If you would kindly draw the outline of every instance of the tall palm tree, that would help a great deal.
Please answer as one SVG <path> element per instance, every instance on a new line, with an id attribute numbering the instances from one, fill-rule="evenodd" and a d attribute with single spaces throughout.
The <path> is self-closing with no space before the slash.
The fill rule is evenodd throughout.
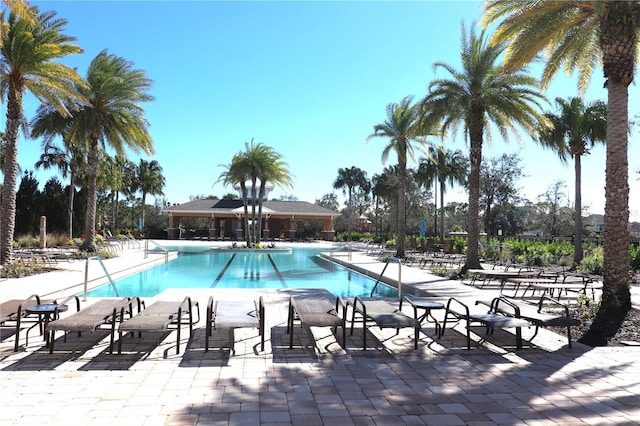
<path id="1" fill-rule="evenodd" d="M 287 163 L 283 161 L 280 155 L 270 147 L 263 145 L 262 151 L 263 155 L 263 160 L 258 171 L 258 177 L 260 184 L 258 198 L 259 202 L 258 207 L 257 236 L 257 242 L 260 243 L 262 232 L 262 211 L 266 188 L 267 183 L 271 183 L 277 186 L 292 186 L 292 178 Z"/>
<path id="2" fill-rule="evenodd" d="M 82 53 L 81 49 L 73 43 L 75 39 L 62 33 L 67 21 L 55 17 L 55 12 L 39 13 L 34 9 L 38 22 L 18 19 L 17 15 L 0 13 L 0 17 L 5 32 L 0 50 L 0 91 L 7 101 L 6 124 L 6 147 L 4 171 L 4 184 L 2 190 L 2 220 L 0 224 L 0 263 L 5 264 L 11 257 L 15 224 L 18 142 L 20 128 L 26 129 L 23 105 L 23 96 L 28 91 L 34 94 L 41 102 L 49 104 L 62 116 L 70 116 L 68 105 L 82 101 L 83 97 L 78 92 L 78 87 L 86 87 L 86 83 L 72 68 L 54 61 L 72 54 Z"/>
<path id="3" fill-rule="evenodd" d="M 337 177 L 333 184 L 334 189 L 342 189 L 347 196 L 347 215 L 348 241 L 351 241 L 352 235 L 353 195 L 354 188 L 360 188 L 365 193 L 369 193 L 371 189 L 371 184 L 368 179 L 365 171 L 355 166 L 347 168 L 339 168 Z"/>
<path id="4" fill-rule="evenodd" d="M 95 228 L 98 185 L 98 171 L 99 153 L 105 144 L 109 144 L 116 154 L 124 156 L 126 147 L 136 152 L 142 151 L 149 155 L 154 153 L 153 141 L 148 131 L 148 123 L 144 116 L 144 110 L 141 104 L 154 99 L 147 93 L 151 87 L 151 82 L 143 71 L 134 69 L 132 63 L 104 50 L 91 61 L 86 77 L 91 87 L 78 87 L 80 91 L 87 100 L 87 106 L 75 113 L 68 123 L 69 136 L 77 140 L 87 141 L 87 162 L 88 172 L 87 207 L 85 229 L 86 236 L 81 249 L 91 252 L 96 251 L 95 238 Z"/>
<path id="5" fill-rule="evenodd" d="M 440 195 L 440 240 L 444 241 L 444 195 L 447 183 L 451 186 L 457 183 L 462 185 L 466 184 L 466 180 L 468 173 L 468 162 L 462 151 L 458 150 L 452 151 L 439 147 L 431 146 L 428 149 L 426 158 L 420 158 L 418 169 L 416 176 L 417 180 L 425 186 L 430 187 L 434 182 L 438 183 Z"/>
<path id="6" fill-rule="evenodd" d="M 450 79 L 436 79 L 430 83 L 427 95 L 421 102 L 424 113 L 441 122 L 443 135 L 450 129 L 455 130 L 462 126 L 469 139 L 470 151 L 469 192 L 468 246 L 466 260 L 463 270 L 480 267 L 478 247 L 479 239 L 479 194 L 480 168 L 482 160 L 482 147 L 485 135 L 490 135 L 490 122 L 496 127 L 504 139 L 508 138 L 510 132 L 518 133 L 517 125 L 533 134 L 540 121 L 544 121 L 544 117 L 540 111 L 540 102 L 545 99 L 537 89 L 537 80 L 523 72 L 508 72 L 496 63 L 506 48 L 505 44 L 489 45 L 484 30 L 478 36 L 472 27 L 467 36 L 464 24 L 462 30 L 462 46 L 461 53 L 462 69 L 458 70 L 449 64 L 437 62 L 433 65 L 435 70 L 442 69 L 451 75 Z"/>
<path id="7" fill-rule="evenodd" d="M 407 162 L 409 158 L 415 160 L 415 150 L 424 145 L 425 121 L 421 120 L 416 105 L 412 105 L 412 97 L 407 96 L 399 104 L 391 103 L 387 105 L 387 118 L 385 122 L 374 126 L 374 133 L 368 136 L 367 140 L 376 137 L 389 138 L 389 144 L 383 149 L 382 162 L 386 163 L 391 150 L 396 153 L 398 160 L 399 183 L 397 191 L 398 203 L 397 250 L 397 256 L 401 258 L 405 256 L 405 236 L 406 232 L 405 213 L 406 208 L 405 201 L 405 191 L 407 183 Z"/>
<path id="8" fill-rule="evenodd" d="M 163 195 L 162 191 L 166 183 L 165 178 L 162 173 L 163 169 L 156 160 L 148 161 L 140 159 L 139 165 L 136 168 L 136 176 L 141 194 L 141 204 L 142 208 L 141 217 L 141 223 L 143 228 L 145 224 L 145 211 L 146 195 Z"/>
<path id="9" fill-rule="evenodd" d="M 545 114 L 552 124 L 551 128 L 542 129 L 537 139 L 542 145 L 555 151 L 562 162 L 566 164 L 570 158 L 574 158 L 575 190 L 574 237 L 574 264 L 577 265 L 583 260 L 582 235 L 581 168 L 581 157 L 589 153 L 589 148 L 599 142 L 604 143 L 606 139 L 607 113 L 606 104 L 601 101 L 595 101 L 586 106 L 581 98 L 573 97 L 569 99 L 555 98 L 560 113 L 556 114 L 550 112 Z"/>
<path id="10" fill-rule="evenodd" d="M 546 60 L 541 82 L 545 88 L 561 67 L 568 71 L 578 70 L 578 87 L 584 92 L 594 69 L 602 63 L 608 96 L 607 103 L 606 169 L 605 186 L 603 290 L 602 302 L 595 319 L 582 341 L 591 345 L 604 345 L 617 330 L 631 307 L 629 284 L 629 241 L 628 126 L 628 87 L 634 79 L 640 27 L 640 1 L 579 1 L 575 0 L 555 1 L 524 0 L 520 1 L 490 0 L 485 5 L 485 21 L 487 25 L 501 20 L 494 36 L 496 42 L 510 42 L 504 64 L 507 69 L 516 69 L 538 57 L 539 52 L 544 51 Z"/>
<path id="11" fill-rule="evenodd" d="M 63 179 L 69 178 L 68 211 L 68 236 L 73 239 L 73 222 L 74 202 L 76 186 L 76 177 L 79 169 L 85 167 L 86 153 L 81 152 L 81 147 L 74 144 L 63 137 L 64 148 L 59 147 L 51 140 L 45 139 L 43 146 L 43 152 L 40 156 L 40 158 L 35 164 L 36 170 L 41 167 L 45 169 L 56 168 L 58 169 Z M 32 136 L 37 137 L 42 135 L 38 125 L 37 116 L 32 123 Z"/>
<path id="12" fill-rule="evenodd" d="M 218 182 L 222 181 L 224 185 L 230 185 L 234 186 L 239 184 L 241 189 L 241 195 L 243 203 L 244 214 L 243 216 L 246 245 L 251 245 L 251 239 L 248 227 L 249 222 L 248 207 L 248 193 L 246 183 L 249 177 L 249 169 L 247 166 L 243 152 L 237 152 L 232 158 L 230 164 L 222 164 L 221 166 L 226 169 L 219 176 Z"/>

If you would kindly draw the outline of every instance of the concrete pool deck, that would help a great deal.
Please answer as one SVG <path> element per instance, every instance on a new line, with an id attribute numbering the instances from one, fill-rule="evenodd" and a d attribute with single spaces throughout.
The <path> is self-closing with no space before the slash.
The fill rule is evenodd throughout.
<path id="1" fill-rule="evenodd" d="M 214 332 L 213 349 L 205 353 L 203 320 L 197 324 L 190 343 L 176 356 L 174 335 L 145 335 L 141 338 L 126 337 L 123 355 L 109 355 L 105 333 L 70 335 L 65 343 L 59 336 L 54 354 L 48 354 L 38 333 L 31 333 L 28 346 L 15 354 L 11 335 L 0 339 L 0 425 L 206 425 L 229 424 L 254 425 L 392 424 L 464 425 L 637 424 L 640 420 L 640 378 L 639 347 L 590 348 L 577 343 L 569 350 L 563 337 L 544 330 L 533 340 L 533 347 L 514 350 L 512 333 L 499 329 L 481 346 L 464 349 L 465 338 L 460 326 L 448 331 L 442 339 L 437 339 L 432 323 L 422 329 L 418 350 L 413 350 L 409 330 L 371 330 L 367 351 L 362 350 L 362 328 L 347 336 L 346 348 L 342 348 L 328 329 L 313 329 L 313 338 L 306 329 L 295 328 L 295 347 L 289 350 L 286 329 L 287 290 L 261 290 L 267 303 L 267 331 L 265 352 L 256 350 L 259 340 L 255 329 L 238 329 L 235 334 L 235 356 L 219 348 L 228 343 L 228 332 Z M 65 296 L 83 286 L 85 261 L 59 265 L 62 270 L 33 277 L 0 281 L 0 300 L 34 294 Z M 402 267 L 402 283 L 445 298 L 451 295 L 470 300 L 480 291 L 414 267 Z M 169 290 L 156 299 L 182 299 L 186 294 L 199 301 L 202 314 L 208 297 L 256 297 L 258 290 L 193 290 Z M 152 255 L 145 259 L 142 249 L 131 246 L 118 258 L 105 261 L 108 271 L 124 271 L 141 263 L 164 261 L 163 255 Z M 349 261 L 378 275 L 383 265 L 366 254 L 354 253 Z M 90 264 L 90 279 L 98 283 L 101 267 Z M 385 273 L 392 279 L 399 273 L 391 265 Z M 476 339 L 484 334 L 475 327 Z"/>

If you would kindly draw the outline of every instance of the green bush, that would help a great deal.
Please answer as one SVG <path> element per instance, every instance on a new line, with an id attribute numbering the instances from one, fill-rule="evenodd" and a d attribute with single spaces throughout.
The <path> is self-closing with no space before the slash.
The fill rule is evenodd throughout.
<path id="1" fill-rule="evenodd" d="M 581 263 L 578 268 L 582 273 L 589 274 L 598 275 L 602 275 L 603 271 L 603 246 L 593 246 L 586 252 Z"/>
<path id="2" fill-rule="evenodd" d="M 640 267 L 640 246 L 635 246 L 634 248 L 633 244 L 631 247 L 630 245 L 630 266 L 633 271 L 637 271 Z"/>

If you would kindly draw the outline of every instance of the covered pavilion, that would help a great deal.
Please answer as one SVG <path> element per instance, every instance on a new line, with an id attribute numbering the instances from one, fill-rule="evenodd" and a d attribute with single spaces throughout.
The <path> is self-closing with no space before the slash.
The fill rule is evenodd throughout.
<path id="1" fill-rule="evenodd" d="M 211 240 L 226 239 L 243 239 L 244 235 L 244 205 L 241 199 L 200 199 L 169 207 L 163 210 L 169 214 L 169 221 L 167 232 L 167 239 L 198 238 Z M 281 239 L 294 240 L 296 231 L 296 220 L 310 220 L 322 222 L 322 239 L 330 241 L 334 239 L 335 234 L 334 225 L 334 219 L 340 213 L 318 205 L 302 201 L 263 201 L 262 214 L 262 240 Z M 209 218 L 209 227 L 205 229 L 184 229 L 181 233 L 181 218 Z M 251 205 L 248 210 L 251 216 Z"/>

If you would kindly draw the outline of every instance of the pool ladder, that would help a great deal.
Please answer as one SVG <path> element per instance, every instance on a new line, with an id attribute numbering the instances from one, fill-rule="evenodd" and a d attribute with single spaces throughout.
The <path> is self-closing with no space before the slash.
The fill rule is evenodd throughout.
<path id="1" fill-rule="evenodd" d="M 401 300 L 402 296 L 402 289 L 401 270 L 402 266 L 401 261 L 399 258 L 393 256 L 389 256 L 386 261 L 385 265 L 382 270 L 379 276 L 374 285 L 370 294 L 370 297 L 373 297 L 377 287 L 381 280 L 390 262 L 394 261 L 398 263 L 398 299 Z"/>
<path id="2" fill-rule="evenodd" d="M 149 248 L 149 242 L 150 242 L 164 253 L 165 259 L 165 263 L 169 262 L 168 261 L 169 255 L 169 250 L 165 247 L 152 240 L 145 239 L 144 256 L 145 259 L 148 258 Z"/>
<path id="3" fill-rule="evenodd" d="M 114 290 L 117 297 L 119 296 L 117 289 L 114 282 L 104 264 L 101 257 L 98 255 L 87 258 L 85 264 L 85 268 L 84 291 L 84 301 L 88 300 L 87 299 L 88 276 L 89 260 L 97 260 L 101 266 L 105 274 Z"/>

